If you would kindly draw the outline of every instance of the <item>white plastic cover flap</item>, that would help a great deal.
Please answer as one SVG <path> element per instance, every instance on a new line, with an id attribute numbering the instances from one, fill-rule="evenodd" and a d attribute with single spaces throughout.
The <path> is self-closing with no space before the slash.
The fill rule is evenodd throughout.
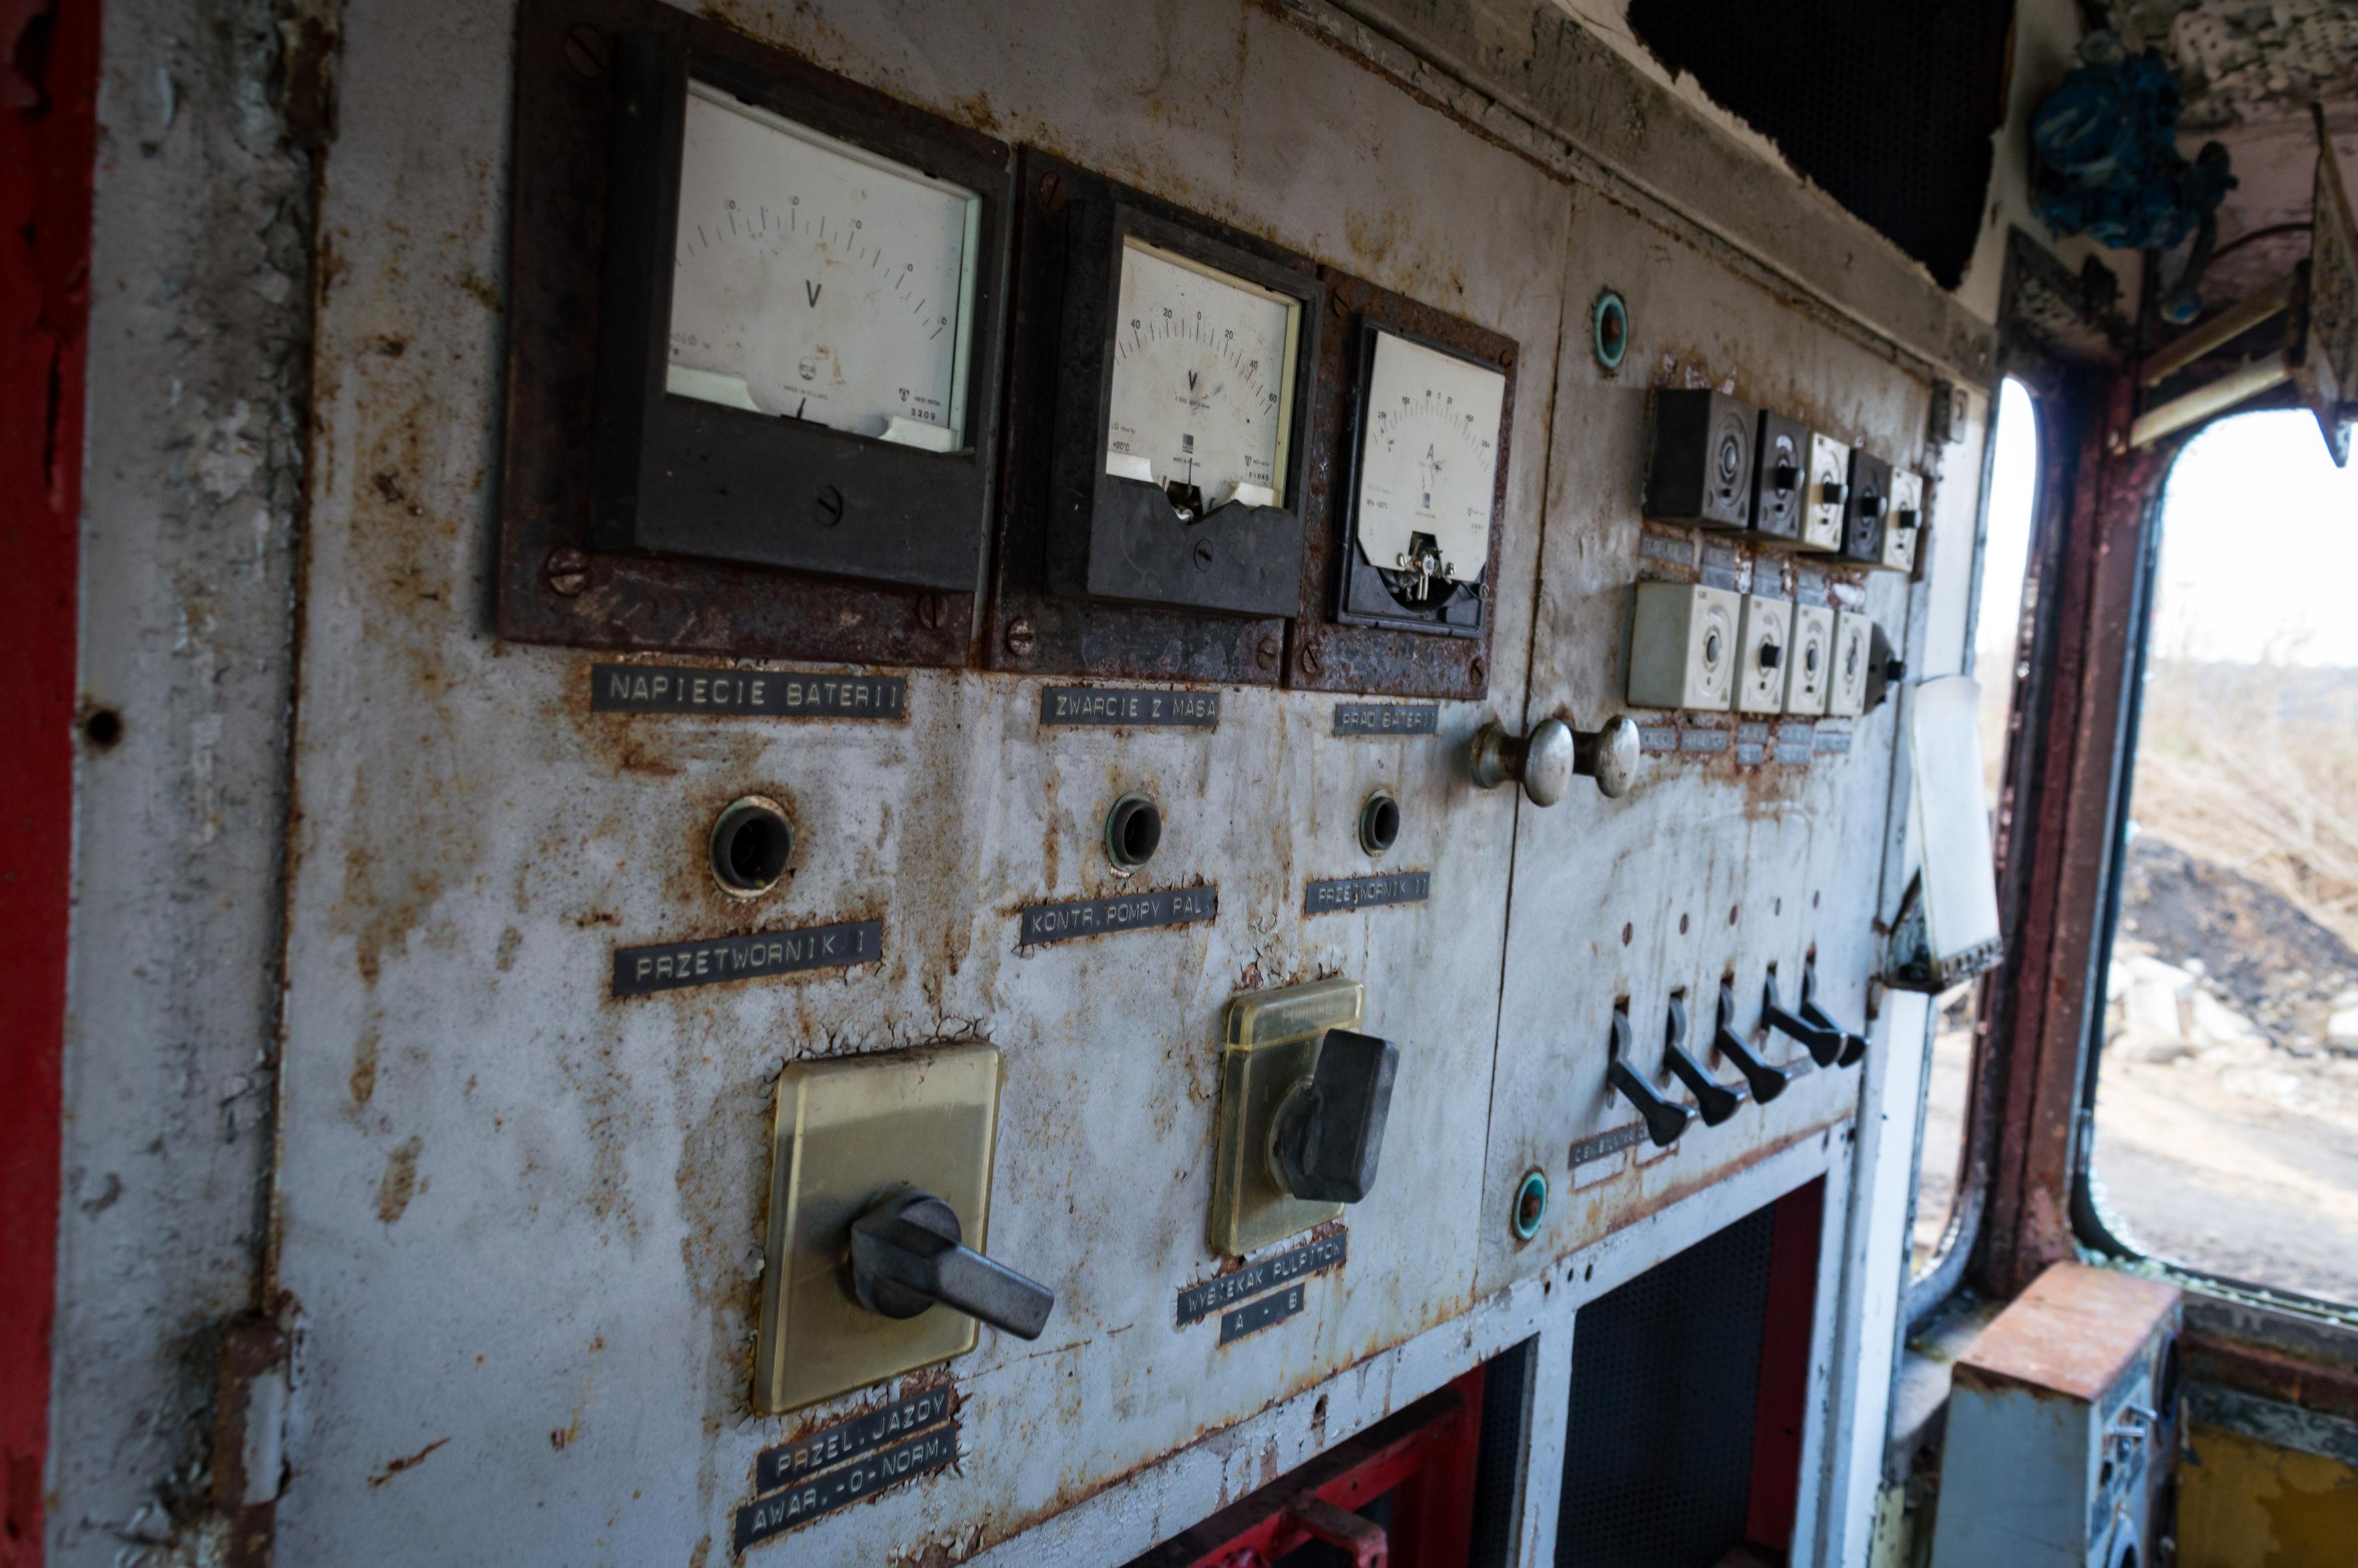
<path id="1" fill-rule="evenodd" d="M 1921 849 L 1922 897 L 1929 954 L 1935 963 L 1962 957 L 2000 937 L 1993 853 L 1979 728 L 1979 684 L 1965 676 L 1929 679 L 1915 687 L 1909 742 L 1913 778 L 1911 824 Z"/>

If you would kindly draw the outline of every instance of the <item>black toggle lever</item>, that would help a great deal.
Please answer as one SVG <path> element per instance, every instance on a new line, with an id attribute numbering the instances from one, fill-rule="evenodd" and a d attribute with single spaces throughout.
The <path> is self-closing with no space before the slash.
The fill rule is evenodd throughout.
<path id="1" fill-rule="evenodd" d="M 1724 979 L 1720 988 L 1714 1033 L 1714 1045 L 1722 1056 L 1736 1066 L 1747 1080 L 1756 1103 L 1766 1105 L 1781 1094 L 1790 1079 L 1790 1074 L 1762 1060 L 1734 1030 L 1736 1005 L 1733 979 Z"/>
<path id="2" fill-rule="evenodd" d="M 1617 1006 L 1612 1014 L 1607 1082 L 1638 1108 L 1644 1121 L 1650 1141 L 1664 1148 L 1676 1141 L 1684 1130 L 1692 1115 L 1685 1108 L 1665 1099 L 1627 1063 L 1631 1037 L 1626 1009 Z"/>
<path id="3" fill-rule="evenodd" d="M 1821 1067 L 1833 1066 L 1846 1044 L 1839 1029 L 1820 1025 L 1784 1009 L 1780 1000 L 1773 968 L 1766 976 L 1762 1019 L 1767 1025 L 1803 1044 L 1812 1060 Z"/>
<path id="4" fill-rule="evenodd" d="M 938 1303 L 1029 1341 L 1041 1335 L 1055 1301 L 1052 1291 L 964 1246 L 958 1218 L 947 1202 L 918 1188 L 902 1188 L 864 1212 L 850 1227 L 850 1257 L 855 1297 L 863 1308 L 892 1319 L 913 1318 Z"/>
<path id="5" fill-rule="evenodd" d="M 1706 1126 L 1716 1126 L 1733 1117 L 1742 1103 L 1742 1096 L 1712 1079 L 1704 1069 L 1683 1049 L 1688 1031 L 1687 1011 L 1682 994 L 1670 1000 L 1664 1058 L 1667 1067 L 1695 1094 L 1700 1116 Z"/>
<path id="6" fill-rule="evenodd" d="M 1799 1011 L 1804 1020 L 1820 1028 L 1830 1031 L 1841 1037 L 1842 1044 L 1836 1063 L 1844 1067 L 1855 1065 L 1862 1060 L 1867 1049 L 1867 1041 L 1864 1036 L 1848 1031 L 1830 1017 L 1816 1002 L 1816 973 L 1813 957 L 1805 960 Z"/>

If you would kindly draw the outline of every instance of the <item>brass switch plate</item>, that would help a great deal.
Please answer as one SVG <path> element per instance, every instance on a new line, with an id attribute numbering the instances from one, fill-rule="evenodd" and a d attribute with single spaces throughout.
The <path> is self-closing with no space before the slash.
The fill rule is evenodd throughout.
<path id="1" fill-rule="evenodd" d="M 971 1317 L 938 1305 L 911 1318 L 893 1320 L 862 1309 L 850 1293 L 848 1259 L 849 1225 L 865 1210 L 897 1187 L 914 1184 L 944 1199 L 958 1216 L 967 1247 L 985 1249 L 1001 1058 L 996 1046 L 957 1044 L 882 1055 L 793 1062 L 782 1073 L 777 1090 L 769 1225 L 752 1402 L 759 1413 L 784 1412 L 966 1353 L 978 1343 L 979 1325 Z"/>
<path id="2" fill-rule="evenodd" d="M 1244 1254 L 1342 1216 L 1343 1204 L 1294 1199 L 1271 1175 L 1268 1155 L 1271 1123 L 1287 1090 L 1312 1075 L 1325 1032 L 1332 1029 L 1359 1030 L 1364 1018 L 1364 987 L 1357 981 L 1336 979 L 1232 999 L 1224 1016 L 1221 1093 L 1209 1242 L 1217 1254 Z"/>

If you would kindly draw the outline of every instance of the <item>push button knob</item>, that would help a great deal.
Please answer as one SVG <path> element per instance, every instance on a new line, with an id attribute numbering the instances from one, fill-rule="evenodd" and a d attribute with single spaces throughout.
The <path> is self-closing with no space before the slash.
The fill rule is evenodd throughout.
<path id="1" fill-rule="evenodd" d="M 1630 1030 L 1626 1011 L 1617 1007 L 1612 1014 L 1607 1082 L 1639 1110 L 1650 1141 L 1658 1147 L 1665 1147 L 1675 1141 L 1687 1128 L 1691 1114 L 1685 1108 L 1663 1098 L 1627 1061 L 1630 1044 Z"/>
<path id="2" fill-rule="evenodd" d="M 1374 1185 L 1397 1068 L 1398 1049 L 1391 1042 L 1342 1029 L 1329 1029 L 1324 1037 L 1313 1073 L 1288 1091 L 1271 1126 L 1270 1152 L 1272 1175 L 1295 1198 L 1312 1202 L 1359 1203 Z"/>
<path id="3" fill-rule="evenodd" d="M 1495 722 L 1486 723 L 1473 739 L 1471 781 L 1479 788 L 1491 789 L 1510 780 L 1520 781 L 1525 795 L 1536 806 L 1549 806 L 1563 799 L 1575 775 L 1593 778 L 1603 795 L 1617 798 L 1628 791 L 1637 776 L 1641 752 L 1639 730 L 1634 721 L 1622 715 L 1593 731 L 1577 731 L 1559 719 L 1541 720 L 1526 738 L 1514 738 Z"/>
<path id="4" fill-rule="evenodd" d="M 1743 1075 L 1757 1104 L 1766 1105 L 1781 1094 L 1790 1081 L 1790 1074 L 1762 1060 L 1734 1029 L 1736 1003 L 1733 981 L 1722 980 L 1717 1005 L 1714 1044 L 1718 1052 Z"/>
<path id="5" fill-rule="evenodd" d="M 1699 1113 L 1706 1127 L 1719 1125 L 1733 1117 L 1742 1103 L 1741 1096 L 1714 1080 L 1684 1048 L 1688 1029 L 1687 1011 L 1682 998 L 1672 998 L 1670 1003 L 1664 1057 L 1667 1067 L 1695 1095 Z"/>
<path id="6" fill-rule="evenodd" d="M 923 1189 L 904 1188 L 868 1209 L 850 1227 L 850 1258 L 855 1298 L 869 1311 L 894 1319 L 913 1318 L 938 1303 L 1027 1341 L 1038 1338 L 1055 1304 L 1052 1291 L 964 1246 L 958 1218 L 948 1204 Z"/>

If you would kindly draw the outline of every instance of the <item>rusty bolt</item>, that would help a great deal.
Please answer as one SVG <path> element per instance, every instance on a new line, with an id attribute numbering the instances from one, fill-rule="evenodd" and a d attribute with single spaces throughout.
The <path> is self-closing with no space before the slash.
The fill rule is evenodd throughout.
<path id="1" fill-rule="evenodd" d="M 1061 212 L 1065 206 L 1066 195 L 1065 182 L 1060 173 L 1052 170 L 1044 175 L 1039 188 L 1042 209 L 1051 214 Z"/>
<path id="2" fill-rule="evenodd" d="M 938 594 L 925 594 L 919 597 L 915 606 L 916 620 L 927 630 L 939 630 L 946 619 L 946 606 L 943 596 Z"/>
<path id="3" fill-rule="evenodd" d="M 1281 645 L 1277 636 L 1266 634 L 1260 638 L 1256 650 L 1257 662 L 1263 670 L 1275 670 L 1281 653 Z"/>
<path id="4" fill-rule="evenodd" d="M 1329 312 L 1339 319 L 1348 315 L 1348 306 L 1340 294 L 1329 294 Z"/>
<path id="5" fill-rule="evenodd" d="M 586 589 L 590 580 L 590 563 L 584 552 L 573 547 L 560 547 L 549 553 L 544 566 L 545 579 L 551 590 L 563 597 L 576 597 Z"/>
<path id="6" fill-rule="evenodd" d="M 608 72 L 611 57 L 611 41 L 600 31 L 585 24 L 571 27 L 567 36 L 565 49 L 566 59 L 577 74 L 587 80 L 602 79 Z"/>
<path id="7" fill-rule="evenodd" d="M 1305 643 L 1301 649 L 1297 662 L 1301 671 L 1304 676 L 1315 677 L 1322 671 L 1323 659 L 1316 643 Z"/>
<path id="8" fill-rule="evenodd" d="M 832 527 L 840 522 L 844 510 L 844 499 L 839 488 L 830 484 L 821 486 L 814 498 L 813 506 L 813 518 L 820 526 Z"/>
<path id="9" fill-rule="evenodd" d="M 1470 662 L 1468 668 L 1469 678 L 1476 687 L 1487 688 L 1487 665 L 1483 659 L 1476 657 Z"/>
<path id="10" fill-rule="evenodd" d="M 1005 643 L 1011 653 L 1020 657 L 1028 657 L 1036 647 L 1036 629 L 1028 618 L 1019 617 L 1007 625 L 1004 635 Z"/>

